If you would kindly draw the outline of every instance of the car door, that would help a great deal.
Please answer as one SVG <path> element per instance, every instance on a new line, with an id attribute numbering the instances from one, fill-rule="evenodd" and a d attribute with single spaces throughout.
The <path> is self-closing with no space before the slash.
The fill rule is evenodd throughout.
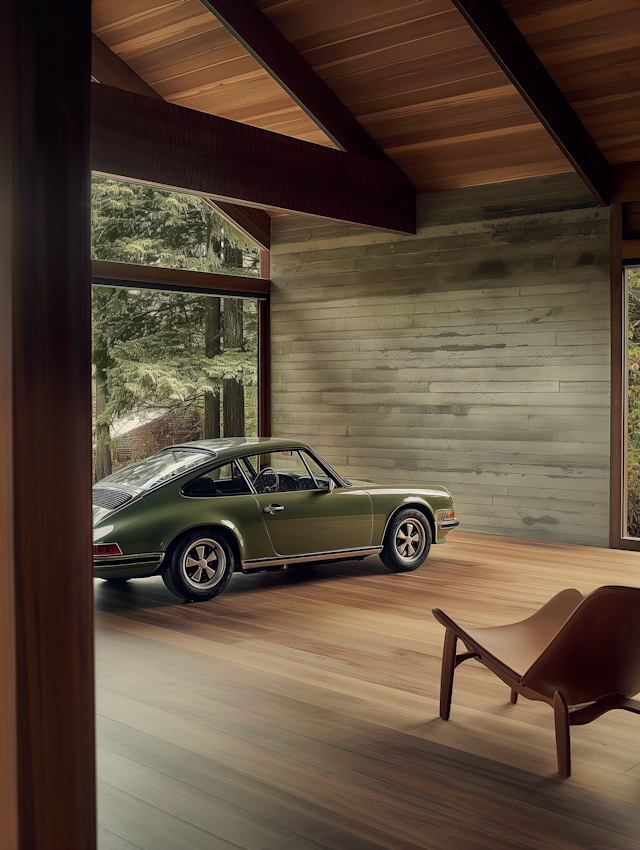
<path id="1" fill-rule="evenodd" d="M 279 556 L 298 556 L 371 547 L 373 518 L 371 498 L 366 491 L 338 486 L 330 488 L 328 474 L 322 470 L 322 475 L 312 472 L 312 468 L 320 469 L 307 453 L 295 450 L 260 454 L 245 460 L 257 492 L 256 496 L 265 525 L 275 551 Z"/>
<path id="2" fill-rule="evenodd" d="M 246 476 L 235 461 L 218 466 L 206 473 L 192 480 L 181 489 L 181 494 L 189 500 L 188 506 L 184 506 L 190 524 L 214 525 L 223 524 L 232 530 L 241 541 L 244 559 L 259 559 L 273 557 L 275 554 L 259 508 Z"/>

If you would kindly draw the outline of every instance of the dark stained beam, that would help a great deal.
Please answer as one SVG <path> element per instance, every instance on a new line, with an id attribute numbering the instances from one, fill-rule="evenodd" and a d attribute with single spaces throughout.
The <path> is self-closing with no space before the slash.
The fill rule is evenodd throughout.
<path id="1" fill-rule="evenodd" d="M 451 0 L 495 59 L 602 206 L 610 203 L 610 170 L 608 162 L 545 67 L 509 15 L 498 0 Z"/>
<path id="2" fill-rule="evenodd" d="M 258 303 L 258 436 L 271 436 L 271 335 L 270 304 L 267 299 Z M 263 278 L 270 279 L 270 253 L 262 250 L 260 258 L 260 273 Z"/>
<path id="3" fill-rule="evenodd" d="M 622 243 L 623 219 L 622 204 L 614 201 L 611 205 L 610 216 L 610 276 L 611 355 L 610 388 L 611 396 L 610 419 L 610 548 L 638 548 L 638 542 L 626 540 L 626 507 L 625 503 L 626 483 L 626 446 L 625 434 L 627 425 L 625 421 L 627 361 L 627 336 L 624 319 L 625 311 L 625 296 Z"/>
<path id="4" fill-rule="evenodd" d="M 222 201 L 215 201 L 209 198 L 204 198 L 207 203 L 235 227 L 257 244 L 260 248 L 268 251 L 270 247 L 270 229 L 271 219 L 268 213 L 258 208 L 244 207 L 240 205 Z"/>
<path id="5" fill-rule="evenodd" d="M 361 156 L 338 151 L 103 85 L 92 84 L 92 122 L 91 165 L 96 172 L 193 192 L 219 200 L 251 206 L 272 207 L 288 212 L 311 215 L 391 232 L 416 233 L 415 190 L 396 167 Z"/>
<path id="6" fill-rule="evenodd" d="M 103 42 L 92 32 L 92 77 L 99 83 L 157 99 L 165 100 Z M 270 244 L 270 216 L 262 210 L 246 208 L 230 203 L 208 201 L 209 205 L 262 248 L 269 250 Z"/>
<path id="7" fill-rule="evenodd" d="M 631 203 L 640 201 L 640 162 L 630 162 L 611 166 L 611 172 L 612 176 L 611 197 L 612 202 L 617 203 Z"/>
<path id="8" fill-rule="evenodd" d="M 164 99 L 134 71 L 96 35 L 92 33 L 91 75 L 99 83 L 123 89 L 127 91 L 158 99 Z"/>
<path id="9" fill-rule="evenodd" d="M 90 187 L 89 137 L 90 123 L 90 5 L 84 0 L 31 0 L 1 0 L 0 13 L 0 846 L 4 850 L 94 850 L 96 843 L 95 800 L 91 482 Z"/>
<path id="10" fill-rule="evenodd" d="M 204 4 L 293 99 L 316 124 L 340 149 L 385 162 L 391 162 L 386 154 L 346 107 L 252 0 L 201 0 Z"/>
<path id="11" fill-rule="evenodd" d="M 113 261 L 91 260 L 92 282 L 103 285 L 139 284 L 144 287 L 208 293 L 265 299 L 269 297 L 270 289 L 269 280 L 241 275 L 233 275 L 221 273 L 213 273 L 182 269 L 163 268 L 155 266 L 145 266 Z"/>

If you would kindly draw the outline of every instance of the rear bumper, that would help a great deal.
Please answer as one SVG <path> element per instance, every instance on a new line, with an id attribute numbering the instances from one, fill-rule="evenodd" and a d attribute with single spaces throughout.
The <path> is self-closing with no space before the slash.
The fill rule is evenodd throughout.
<path id="1" fill-rule="evenodd" d="M 134 555 L 102 556 L 97 556 L 93 558 L 94 576 L 100 578 L 139 577 L 154 574 L 164 559 L 164 553 L 143 553 Z"/>

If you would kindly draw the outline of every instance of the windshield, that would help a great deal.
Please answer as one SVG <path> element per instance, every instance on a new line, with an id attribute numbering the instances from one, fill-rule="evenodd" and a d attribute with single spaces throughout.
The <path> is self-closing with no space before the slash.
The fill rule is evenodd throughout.
<path id="1" fill-rule="evenodd" d="M 124 485 L 143 490 L 148 490 L 163 482 L 180 475 L 214 458 L 211 453 L 191 450 L 176 450 L 166 450 L 127 467 L 103 479 L 99 483 L 113 485 Z"/>

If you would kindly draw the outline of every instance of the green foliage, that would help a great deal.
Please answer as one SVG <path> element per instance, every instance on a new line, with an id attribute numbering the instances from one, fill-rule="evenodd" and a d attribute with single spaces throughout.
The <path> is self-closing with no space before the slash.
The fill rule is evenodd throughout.
<path id="1" fill-rule="evenodd" d="M 92 258 L 166 267 L 257 276 L 259 272 L 259 250 L 255 244 L 227 222 L 201 198 L 191 195 L 166 191 L 143 185 L 94 176 L 92 180 Z"/>
<path id="2" fill-rule="evenodd" d="M 223 350 L 213 358 L 205 356 L 207 306 L 213 296 L 94 286 L 92 293 L 93 366 L 96 392 L 96 435 L 99 444 L 109 443 L 109 429 L 114 421 L 136 411 L 155 407 L 167 408 L 192 407 L 201 412 L 205 392 L 219 392 L 225 379 L 234 378 L 242 383 L 250 401 L 254 400 L 257 375 L 257 303 L 247 298 L 243 303 L 244 336 L 242 350 Z M 259 252 L 251 242 L 234 230 L 199 198 L 98 177 L 92 183 L 93 216 L 92 257 L 99 259 L 239 274 L 258 273 Z M 255 430 L 255 415 L 248 405 L 247 434 Z M 221 311 L 221 333 L 224 326 L 224 310 Z"/>

